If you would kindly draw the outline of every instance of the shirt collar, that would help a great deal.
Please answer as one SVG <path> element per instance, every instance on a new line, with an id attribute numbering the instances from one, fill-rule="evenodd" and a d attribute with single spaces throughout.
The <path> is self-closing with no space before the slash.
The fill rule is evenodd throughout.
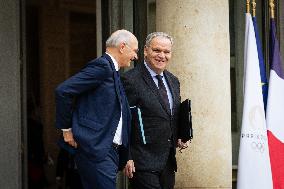
<path id="1" fill-rule="evenodd" d="M 110 56 L 113 63 L 116 71 L 119 71 L 118 63 L 114 58 L 113 56 L 106 52 L 107 55 Z"/>
<path id="2" fill-rule="evenodd" d="M 161 75 L 163 78 L 163 72 L 160 74 L 158 74 L 150 68 L 146 62 L 144 60 L 144 64 L 147 69 L 152 77 L 155 77 L 157 75 Z"/>

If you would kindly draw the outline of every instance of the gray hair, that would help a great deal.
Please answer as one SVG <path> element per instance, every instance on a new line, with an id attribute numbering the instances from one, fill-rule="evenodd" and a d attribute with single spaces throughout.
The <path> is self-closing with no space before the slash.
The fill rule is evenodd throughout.
<path id="1" fill-rule="evenodd" d="M 106 47 L 118 47 L 121 43 L 126 42 L 124 43 L 129 44 L 131 40 L 134 36 L 131 32 L 128 31 L 123 29 L 124 30 L 118 30 L 111 34 L 111 36 L 107 39 L 106 43 Z"/>
<path id="2" fill-rule="evenodd" d="M 146 47 L 149 47 L 152 40 L 157 37 L 160 37 L 169 39 L 171 43 L 172 46 L 173 44 L 173 39 L 169 34 L 162 32 L 155 32 L 151 33 L 147 36 L 145 44 Z"/>

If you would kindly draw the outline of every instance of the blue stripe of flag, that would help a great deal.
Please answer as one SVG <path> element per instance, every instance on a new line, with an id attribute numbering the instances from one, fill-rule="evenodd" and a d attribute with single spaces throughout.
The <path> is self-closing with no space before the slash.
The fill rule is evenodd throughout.
<path id="1" fill-rule="evenodd" d="M 254 27 L 256 40 L 257 46 L 258 55 L 259 63 L 260 72 L 261 76 L 262 90 L 264 106 L 265 112 L 266 110 L 267 103 L 268 89 L 268 82 L 266 74 L 266 68 L 264 60 L 262 51 L 262 47 L 259 35 L 257 23 L 256 17 L 252 17 L 252 19 Z"/>

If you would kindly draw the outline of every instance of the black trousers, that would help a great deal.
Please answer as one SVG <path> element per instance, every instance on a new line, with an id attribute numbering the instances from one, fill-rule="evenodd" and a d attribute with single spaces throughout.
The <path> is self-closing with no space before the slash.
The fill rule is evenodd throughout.
<path id="1" fill-rule="evenodd" d="M 175 167 L 173 161 L 172 155 L 170 152 L 170 155 L 166 164 L 165 168 L 161 171 L 138 171 L 136 170 L 132 179 L 130 179 L 130 182 L 132 189 L 172 189 L 174 188 L 175 180 Z"/>

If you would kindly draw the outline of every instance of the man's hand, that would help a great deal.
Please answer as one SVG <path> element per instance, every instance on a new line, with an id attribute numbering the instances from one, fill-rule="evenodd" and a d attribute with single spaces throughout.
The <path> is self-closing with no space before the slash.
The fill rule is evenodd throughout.
<path id="1" fill-rule="evenodd" d="M 128 161 L 125 167 L 124 171 L 125 175 L 129 178 L 133 178 L 133 172 L 135 172 L 135 170 L 134 161 L 132 160 L 128 160 Z"/>
<path id="2" fill-rule="evenodd" d="M 74 139 L 73 136 L 73 134 L 71 130 L 67 131 L 63 131 L 63 133 L 64 141 L 68 143 L 70 145 L 76 148 L 77 148 L 77 144 Z"/>
<path id="3" fill-rule="evenodd" d="M 180 153 L 182 153 L 182 150 L 188 147 L 188 142 L 185 142 L 185 143 L 181 141 L 183 140 L 179 139 L 178 140 L 178 144 L 177 144 L 180 149 L 179 150 Z"/>

